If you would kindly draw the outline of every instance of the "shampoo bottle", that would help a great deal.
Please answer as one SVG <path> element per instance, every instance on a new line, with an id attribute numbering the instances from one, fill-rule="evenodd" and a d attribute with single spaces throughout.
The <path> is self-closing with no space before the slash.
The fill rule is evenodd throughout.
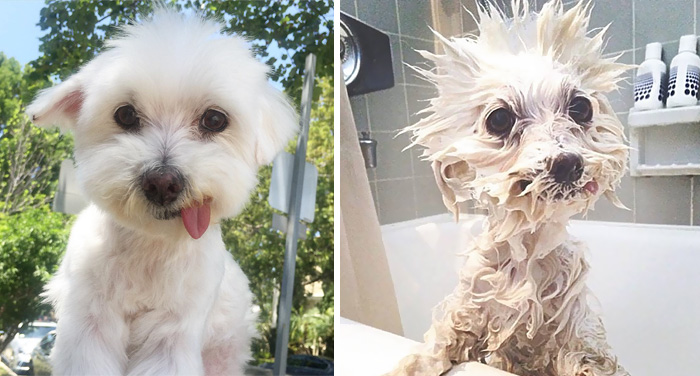
<path id="1" fill-rule="evenodd" d="M 663 108 L 666 98 L 668 79 L 667 81 L 666 64 L 661 60 L 662 52 L 662 47 L 661 43 L 650 43 L 646 45 L 645 60 L 638 68 L 634 86 L 634 108 L 638 110 L 650 110 Z"/>
<path id="2" fill-rule="evenodd" d="M 670 66 L 670 74 L 668 86 L 668 90 L 667 107 L 692 106 L 697 104 L 697 101 L 700 96 L 700 58 L 696 53 L 697 37 L 694 35 L 685 35 L 680 38 L 679 49 L 679 53 L 673 59 Z"/>

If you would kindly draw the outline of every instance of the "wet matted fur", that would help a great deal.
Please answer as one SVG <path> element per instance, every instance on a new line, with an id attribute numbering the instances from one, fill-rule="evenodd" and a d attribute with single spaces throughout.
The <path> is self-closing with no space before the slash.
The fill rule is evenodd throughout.
<path id="1" fill-rule="evenodd" d="M 414 68 L 437 87 L 439 95 L 431 99 L 424 118 L 403 131 L 413 133 L 412 145 L 424 147 L 423 157 L 431 162 L 445 205 L 457 215 L 460 203 L 472 199 L 489 210 L 484 232 L 472 243 L 456 289 L 435 308 L 432 327 L 425 336 L 426 345 L 418 352 L 403 359 L 391 375 L 440 375 L 462 361 L 481 361 L 519 375 L 626 375 L 607 343 L 601 319 L 587 304 L 588 291 L 585 281 L 589 266 L 584 258 L 585 245 L 571 238 L 565 229 L 571 215 L 589 210 L 602 194 L 619 207 L 624 207 L 613 193 L 625 172 L 628 153 L 623 128 L 603 93 L 615 90 L 628 66 L 602 56 L 605 28 L 591 34 L 587 31 L 591 9 L 590 3 L 580 2 L 566 12 L 560 0 L 549 1 L 538 14 L 531 13 L 526 2 L 512 1 L 513 20 L 492 4 L 479 7 L 479 36 L 447 39 L 436 33 L 445 53 L 420 52 L 437 65 L 432 71 Z"/>

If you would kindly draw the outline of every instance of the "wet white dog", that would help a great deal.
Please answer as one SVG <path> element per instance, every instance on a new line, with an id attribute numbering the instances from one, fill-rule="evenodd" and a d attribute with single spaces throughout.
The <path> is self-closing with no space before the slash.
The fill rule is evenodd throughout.
<path id="1" fill-rule="evenodd" d="M 106 44 L 107 49 L 65 82 L 40 94 L 27 110 L 37 125 L 60 125 L 74 131 L 77 179 L 93 204 L 80 215 L 72 230 L 66 254 L 58 272 L 46 288 L 45 297 L 54 305 L 58 320 L 58 335 L 52 358 L 56 375 L 239 375 L 250 356 L 250 338 L 256 333 L 248 280 L 226 250 L 221 238 L 220 219 L 238 214 L 256 183 L 257 168 L 270 162 L 297 130 L 296 114 L 285 96 L 268 85 L 266 65 L 255 60 L 242 37 L 221 35 L 219 24 L 197 17 L 187 17 L 161 9 L 146 23 L 124 27 L 122 35 Z"/>
<path id="2" fill-rule="evenodd" d="M 472 198 L 489 209 L 485 229 L 470 248 L 457 288 L 436 307 L 424 348 L 403 360 L 392 375 L 439 375 L 461 362 L 480 361 L 521 376 L 542 376 L 627 375 L 610 351 L 600 317 L 587 305 L 588 290 L 584 284 L 589 267 L 584 258 L 585 246 L 567 235 L 566 226 L 570 216 L 588 210 L 602 194 L 621 207 L 613 192 L 626 170 L 627 150 L 623 129 L 603 93 L 614 90 L 627 67 L 601 55 L 604 29 L 591 36 L 587 32 L 591 6 L 580 3 L 565 12 L 560 0 L 547 3 L 538 15 L 529 13 L 527 2 L 513 1 L 514 19 L 508 21 L 494 5 L 479 10 L 479 37 L 441 39 L 444 54 L 422 53 L 436 64 L 436 70 L 421 72 L 438 87 L 439 95 L 430 101 L 426 117 L 406 130 L 413 133 L 413 144 L 425 147 L 424 156 L 431 161 L 446 206 L 458 215 L 458 204 Z"/>

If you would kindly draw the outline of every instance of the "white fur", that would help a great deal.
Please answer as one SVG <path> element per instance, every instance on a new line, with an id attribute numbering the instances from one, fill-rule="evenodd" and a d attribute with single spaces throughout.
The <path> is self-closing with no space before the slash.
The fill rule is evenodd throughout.
<path id="1" fill-rule="evenodd" d="M 588 269 L 584 256 L 585 246 L 567 235 L 566 224 L 572 215 L 588 210 L 603 193 L 621 207 L 613 193 L 626 169 L 627 151 L 622 126 L 603 93 L 613 90 L 627 67 L 601 55 L 603 30 L 589 38 L 587 30 L 591 7 L 581 2 L 565 13 L 560 0 L 549 1 L 536 16 L 529 13 L 526 1 L 513 0 L 514 20 L 506 20 L 495 5 L 480 9 L 479 36 L 446 39 L 438 34 L 445 54 L 422 53 L 436 64 L 436 70 L 418 70 L 438 88 L 438 96 L 430 101 L 426 117 L 405 130 L 413 133 L 413 144 L 425 147 L 424 157 L 431 161 L 445 205 L 457 215 L 460 203 L 473 199 L 490 211 L 484 231 L 469 249 L 458 287 L 436 307 L 423 350 L 404 359 L 391 375 L 438 375 L 465 361 L 481 361 L 522 376 L 627 375 L 607 345 L 601 319 L 588 305 L 589 292 L 584 283 Z M 583 161 L 581 177 L 569 185 L 556 182 L 549 170 L 554 160 L 564 153 L 577 153 Z M 489 114 L 497 108 L 507 109 L 517 121 L 506 137 L 490 133 L 486 125 Z M 591 103 L 593 118 L 586 124 L 578 124 L 568 113 L 573 97 L 587 98 Z"/>
<path id="2" fill-rule="evenodd" d="M 256 332 L 249 282 L 222 243 L 219 221 L 239 213 L 255 185 L 258 167 L 271 161 L 297 130 L 296 115 L 285 96 L 267 84 L 267 66 L 255 60 L 242 37 L 219 35 L 220 24 L 197 17 L 187 17 L 162 9 L 144 23 L 125 27 L 121 36 L 107 43 L 107 49 L 66 81 L 41 93 L 27 111 L 38 125 L 59 125 L 74 131 L 77 178 L 93 204 L 81 214 L 73 227 L 66 254 L 57 274 L 46 287 L 45 298 L 53 304 L 58 317 L 57 340 L 52 356 L 55 375 L 239 375 L 250 356 L 250 339 Z M 166 165 L 177 169 L 185 179 L 186 189 L 172 205 L 176 210 L 210 199 L 211 223 L 204 235 L 196 240 L 189 236 L 180 218 L 156 219 L 157 210 L 147 200 L 139 183 L 145 170 Z M 221 133 L 206 133 L 198 126 L 201 115 L 209 108 L 221 109 L 229 115 L 229 126 Z M 137 110 L 142 124 L 137 132 L 124 131 L 113 119 L 116 108 L 131 103 Z"/>

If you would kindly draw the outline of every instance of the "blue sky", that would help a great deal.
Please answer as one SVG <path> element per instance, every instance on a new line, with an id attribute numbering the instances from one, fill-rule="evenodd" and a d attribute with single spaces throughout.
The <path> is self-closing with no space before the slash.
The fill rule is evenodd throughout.
<path id="1" fill-rule="evenodd" d="M 0 51 L 5 53 L 6 56 L 15 58 L 22 66 L 35 59 L 39 56 L 39 38 L 44 34 L 36 24 L 38 23 L 41 9 L 44 5 L 44 0 L 0 0 Z M 268 50 L 271 56 L 274 56 L 281 60 L 281 56 L 287 52 L 277 47 L 277 43 L 273 43 Z M 332 19 L 333 15 L 332 10 L 325 18 Z M 279 89 L 283 89 L 281 85 L 277 83 L 272 84 Z"/>
<path id="2" fill-rule="evenodd" d="M 39 56 L 39 38 L 43 34 L 37 24 L 39 20 L 39 13 L 44 4 L 44 0 L 0 0 L 0 51 L 4 52 L 6 56 L 13 57 L 20 62 L 22 66 Z"/>

